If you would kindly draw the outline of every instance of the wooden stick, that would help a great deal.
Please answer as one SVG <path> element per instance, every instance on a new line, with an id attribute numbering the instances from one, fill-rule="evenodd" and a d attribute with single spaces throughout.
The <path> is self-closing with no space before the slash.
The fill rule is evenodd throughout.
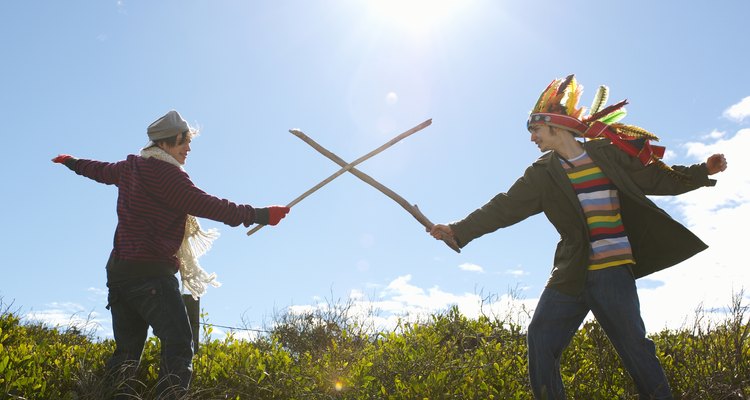
<path id="1" fill-rule="evenodd" d="M 349 167 L 348 171 L 363 181 L 367 183 L 398 203 L 429 231 L 434 225 L 418 208 L 416 204 L 412 205 L 402 197 L 370 176 L 353 167 L 353 163 L 348 164 L 342 159 L 316 142 L 299 130 L 293 128 L 290 132 L 308 144 L 319 152 L 339 165 L 343 167 Z M 453 237 L 443 235 L 441 238 L 450 248 L 459 253 L 460 249 Z"/>
<path id="2" fill-rule="evenodd" d="M 287 204 L 287 207 L 292 207 L 308 196 L 327 184 L 339 176 L 350 170 L 355 166 L 374 156 L 403 139 L 423 129 L 431 124 L 433 120 L 429 119 L 402 133 L 376 149 L 366 154 L 349 164 L 344 163 L 341 169 L 336 172 L 313 187 Z M 247 232 L 247 236 L 251 235 L 264 227 L 266 225 L 258 225 Z"/>

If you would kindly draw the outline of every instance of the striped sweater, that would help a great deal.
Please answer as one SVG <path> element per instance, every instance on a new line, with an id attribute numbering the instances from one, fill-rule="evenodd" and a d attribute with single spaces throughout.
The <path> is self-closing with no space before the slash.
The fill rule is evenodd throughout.
<path id="1" fill-rule="evenodd" d="M 130 155 L 123 161 L 112 163 L 81 159 L 74 163 L 73 169 L 76 173 L 101 183 L 118 186 L 117 210 L 118 222 L 114 238 L 114 246 L 108 266 L 110 270 L 114 260 L 121 264 L 132 264 L 134 269 L 148 265 L 169 265 L 174 273 L 178 270 L 179 263 L 175 255 L 183 240 L 187 214 L 219 221 L 231 226 L 248 226 L 255 221 L 255 211 L 250 205 L 240 205 L 209 195 L 194 185 L 187 174 L 178 167 L 157 159 Z"/>
<path id="2" fill-rule="evenodd" d="M 563 167 L 570 180 L 582 207 L 587 223 L 591 245 L 591 253 L 588 270 L 596 270 L 621 265 L 634 263 L 631 247 L 621 217 L 619 200 L 617 190 L 613 183 L 591 159 L 585 151 L 583 154 L 572 160 L 565 161 L 561 160 Z"/>

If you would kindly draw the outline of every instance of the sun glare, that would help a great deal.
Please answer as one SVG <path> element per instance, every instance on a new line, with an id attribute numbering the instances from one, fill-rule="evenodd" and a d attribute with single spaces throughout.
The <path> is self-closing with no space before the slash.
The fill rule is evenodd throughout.
<path id="1" fill-rule="evenodd" d="M 370 9 L 373 16 L 377 19 L 414 33 L 427 33 L 439 28 L 446 23 L 471 1 L 469 0 L 371 0 L 366 3 Z"/>

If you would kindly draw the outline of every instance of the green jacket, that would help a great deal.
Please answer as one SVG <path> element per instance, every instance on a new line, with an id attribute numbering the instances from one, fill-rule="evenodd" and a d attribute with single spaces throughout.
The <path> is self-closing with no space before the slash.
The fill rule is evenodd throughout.
<path id="1" fill-rule="evenodd" d="M 584 147 L 589 155 L 618 189 L 623 222 L 631 245 L 636 264 L 633 268 L 634 277 L 639 278 L 680 263 L 708 247 L 705 243 L 652 202 L 646 195 L 677 195 L 704 186 L 715 186 L 715 180 L 708 179 L 706 164 L 697 164 L 689 167 L 671 166 L 675 170 L 691 176 L 690 182 L 676 178 L 663 168 L 655 164 L 645 166 L 639 161 L 603 139 L 584 142 Z M 506 193 L 501 193 L 462 220 L 449 225 L 455 233 L 459 246 L 464 247 L 472 240 L 490 232 L 512 225 L 542 211 L 561 236 L 555 253 L 551 275 L 547 285 L 570 295 L 578 294 L 583 290 L 591 251 L 587 225 L 577 196 L 555 152 L 547 152 L 531 165 Z"/>

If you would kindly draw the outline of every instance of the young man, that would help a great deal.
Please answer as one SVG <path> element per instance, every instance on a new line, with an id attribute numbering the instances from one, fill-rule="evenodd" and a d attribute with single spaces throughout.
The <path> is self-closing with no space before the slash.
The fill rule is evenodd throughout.
<path id="1" fill-rule="evenodd" d="M 537 399 L 565 399 L 565 393 L 560 373 L 560 357 L 589 311 L 593 313 L 617 351 L 625 367 L 635 382 L 642 399 L 672 399 L 666 377 L 655 354 L 654 344 L 649 340 L 641 317 L 635 279 L 674 265 L 707 248 L 701 240 L 655 205 L 646 195 L 676 195 L 716 183 L 707 176 L 726 170 L 726 160 L 722 154 L 712 155 L 704 164 L 666 167 L 659 159 L 664 149 L 653 145 L 648 140 L 657 138 L 641 128 L 617 123 L 624 115 L 624 101 L 604 109 L 607 87 L 600 87 L 589 115 L 583 118 L 583 108 L 576 108 L 582 89 L 571 74 L 564 79 L 555 79 L 542 94 L 532 112 L 527 124 L 532 140 L 544 154 L 525 171 L 506 193 L 501 193 L 462 220 L 446 225 L 436 225 L 430 232 L 433 237 L 452 235 L 461 247 L 478 237 L 521 221 L 530 216 L 543 212 L 560 234 L 550 277 L 537 305 L 527 333 L 530 383 Z M 596 140 L 578 141 L 578 137 Z"/>
<path id="2" fill-rule="evenodd" d="M 102 183 L 118 186 L 117 214 L 118 219 L 113 248 L 106 266 L 107 284 L 109 291 L 107 308 L 111 310 L 116 349 L 108 364 L 109 371 L 123 384 L 117 395 L 130 399 L 134 393 L 132 380 L 141 356 L 150 325 L 161 344 L 160 380 L 157 392 L 169 396 L 178 396 L 188 389 L 192 375 L 193 342 L 191 328 L 175 274 L 180 271 L 183 283 L 196 297 L 204 292 L 206 284 L 214 284 L 215 276 L 206 274 L 198 264 L 197 257 L 207 250 L 216 233 L 202 231 L 195 217 L 207 218 L 233 226 L 257 224 L 276 225 L 289 211 L 289 207 L 275 206 L 260 208 L 238 204 L 209 195 L 194 185 L 182 167 L 191 149 L 191 140 L 198 133 L 173 109 L 147 127 L 149 141 L 138 156 L 130 154 L 125 160 L 114 163 L 77 159 L 69 155 L 59 155 L 51 161 L 63 164 L 78 174 Z"/>

